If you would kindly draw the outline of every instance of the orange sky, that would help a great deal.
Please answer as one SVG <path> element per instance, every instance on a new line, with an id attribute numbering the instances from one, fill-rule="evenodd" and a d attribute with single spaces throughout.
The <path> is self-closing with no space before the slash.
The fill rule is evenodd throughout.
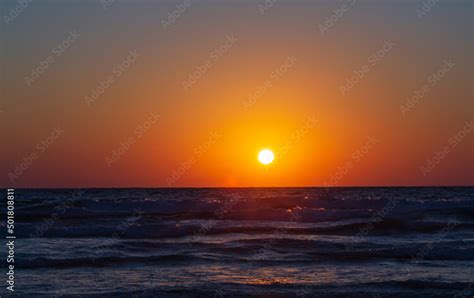
<path id="1" fill-rule="evenodd" d="M 176 21 L 164 26 L 170 12 L 176 10 L 176 3 L 167 1 L 131 3 L 118 2 L 105 9 L 99 3 L 85 2 L 68 5 L 39 0 L 8 24 L 2 24 L 2 99 L 0 103 L 3 141 L 0 162 L 2 187 L 80 187 L 239 186 L 474 185 L 474 134 L 468 121 L 474 121 L 472 80 L 473 74 L 472 1 L 441 2 L 422 18 L 416 15 L 417 4 L 398 1 L 382 4 L 366 1 L 359 1 L 322 34 L 321 28 L 340 6 L 336 3 L 309 4 L 302 1 L 283 1 L 261 13 L 257 2 L 195 3 L 180 13 Z M 268 168 L 258 163 L 257 154 L 261 148 L 272 148 L 277 154 L 276 162 Z M 2 6 L 2 15 L 7 15 L 16 2 Z M 43 71 L 33 82 L 35 68 Z M 70 45 L 57 48 L 64 41 Z"/>

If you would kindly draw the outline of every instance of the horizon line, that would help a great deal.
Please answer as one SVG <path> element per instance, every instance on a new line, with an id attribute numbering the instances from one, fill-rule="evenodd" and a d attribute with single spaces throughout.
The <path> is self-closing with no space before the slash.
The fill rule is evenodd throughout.
<path id="1" fill-rule="evenodd" d="M 358 185 L 360 186 L 186 186 L 178 187 L 156 186 L 116 186 L 108 187 L 104 186 L 84 187 L 2 187 L 2 189 L 28 189 L 37 190 L 39 189 L 44 190 L 67 189 L 171 189 L 169 190 L 176 189 L 241 189 L 274 188 L 335 188 L 333 189 L 342 188 L 441 188 L 460 187 L 465 188 L 474 187 L 474 185 L 378 185 L 364 186 Z"/>

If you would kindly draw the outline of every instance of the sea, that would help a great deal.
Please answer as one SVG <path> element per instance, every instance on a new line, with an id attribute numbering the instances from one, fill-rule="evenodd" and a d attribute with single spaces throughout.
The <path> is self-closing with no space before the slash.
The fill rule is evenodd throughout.
<path id="1" fill-rule="evenodd" d="M 266 188 L 100 189 L 15 189 L 15 293 L 6 291 L 6 276 L 3 272 L 1 297 L 308 297 L 474 297 L 474 187 L 336 187 L 332 188 Z M 3 219 L 0 226 L 4 240 L 6 236 L 6 223 Z M 0 254 L 4 260 L 6 252 L 5 245 Z"/>

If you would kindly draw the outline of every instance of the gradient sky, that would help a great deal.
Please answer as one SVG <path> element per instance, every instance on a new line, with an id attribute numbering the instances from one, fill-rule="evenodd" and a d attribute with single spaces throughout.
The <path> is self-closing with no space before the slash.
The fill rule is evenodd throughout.
<path id="1" fill-rule="evenodd" d="M 0 120 L 1 124 L 0 187 L 19 187 L 282 186 L 451 185 L 474 185 L 474 131 L 467 124 L 474 119 L 473 87 L 474 61 L 473 32 L 474 9 L 472 1 L 439 1 L 420 16 L 424 1 L 277 1 L 262 12 L 263 1 L 111 1 L 105 9 L 100 1 L 34 1 L 18 9 L 19 2 L 7 0 L 1 3 L 1 79 Z M 275 164 L 266 168 L 257 162 L 258 150 L 271 147 L 278 155 Z M 85 98 L 111 75 L 114 80 L 93 103 L 88 105 Z M 416 92 L 423 93 L 407 113 L 400 110 Z M 25 79 L 37 68 L 44 72 L 29 86 Z M 178 5 L 184 5 L 174 22 L 163 24 Z M 69 48 L 58 52 L 57 46 L 69 37 L 74 32 Z M 200 71 L 200 77 L 189 88 L 189 77 Z M 347 8 L 342 14 L 334 13 L 345 4 Z M 58 137 L 53 136 L 55 127 L 63 131 Z M 119 147 L 122 153 L 110 163 Z M 46 61 L 49 55 L 54 55 L 52 64 Z M 138 53 L 138 57 L 128 57 L 131 51 Z M 126 150 L 121 144 L 131 140 Z M 326 31 L 320 32 L 326 21 Z"/>

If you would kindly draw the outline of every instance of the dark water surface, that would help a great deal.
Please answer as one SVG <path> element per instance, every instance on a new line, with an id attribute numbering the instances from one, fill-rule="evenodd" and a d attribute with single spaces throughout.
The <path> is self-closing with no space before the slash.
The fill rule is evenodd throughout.
<path id="1" fill-rule="evenodd" d="M 98 189 L 68 190 L 16 190 L 16 296 L 21 297 L 82 296 L 160 297 L 474 297 L 474 188 L 454 188 L 293 188 L 213 189 Z M 3 220 L 2 232 L 5 237 L 5 224 Z"/>

